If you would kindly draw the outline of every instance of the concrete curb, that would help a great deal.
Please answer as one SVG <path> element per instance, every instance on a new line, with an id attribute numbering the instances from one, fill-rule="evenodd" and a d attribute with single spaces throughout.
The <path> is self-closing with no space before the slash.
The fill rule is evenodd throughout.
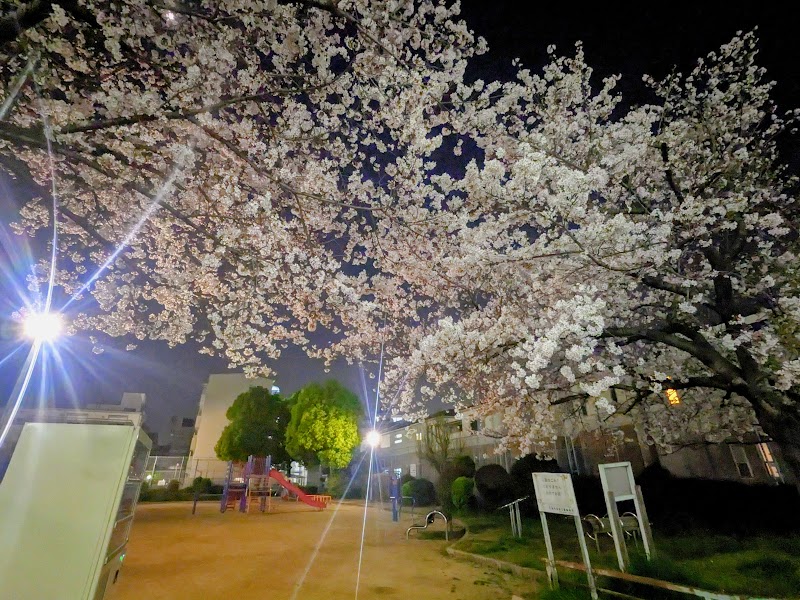
<path id="1" fill-rule="evenodd" d="M 546 572 L 528 567 L 523 567 L 513 563 L 460 550 L 455 547 L 468 538 L 469 534 L 469 530 L 464 522 L 453 518 L 452 523 L 464 528 L 465 532 L 463 536 L 445 548 L 448 555 L 453 557 L 467 560 L 482 565 L 491 567 L 504 572 L 509 572 L 521 577 L 526 577 L 538 581 L 548 582 Z"/>
<path id="2" fill-rule="evenodd" d="M 485 566 L 489 566 L 505 572 L 509 572 L 522 577 L 528 577 L 535 580 L 541 580 L 547 582 L 546 573 L 535 569 L 520 566 L 512 563 L 459 550 L 451 546 L 446 548 L 446 552 L 451 556 L 468 560 Z"/>

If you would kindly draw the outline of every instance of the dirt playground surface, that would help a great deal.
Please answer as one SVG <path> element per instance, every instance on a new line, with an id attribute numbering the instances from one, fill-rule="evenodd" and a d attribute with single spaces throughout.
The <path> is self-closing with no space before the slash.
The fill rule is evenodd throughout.
<path id="1" fill-rule="evenodd" d="M 239 600 L 334 600 L 355 598 L 364 507 L 346 502 L 335 513 L 335 505 L 321 512 L 301 504 L 279 502 L 273 513 L 218 512 L 218 504 L 205 503 L 191 516 L 191 503 L 139 504 L 114 600 L 234 599 Z M 532 599 L 535 583 L 446 556 L 444 541 L 405 540 L 405 530 L 410 524 L 410 515 L 403 514 L 402 523 L 393 523 L 388 510 L 368 508 L 358 598 L 362 600 L 380 599 L 427 600 L 511 600 L 512 593 Z M 435 528 L 442 531 L 443 526 L 437 521 Z M 417 514 L 418 523 L 425 518 Z"/>

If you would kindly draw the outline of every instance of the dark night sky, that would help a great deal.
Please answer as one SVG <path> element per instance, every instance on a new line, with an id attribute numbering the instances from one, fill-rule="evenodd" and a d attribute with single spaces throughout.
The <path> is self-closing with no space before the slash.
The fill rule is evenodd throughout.
<path id="1" fill-rule="evenodd" d="M 503 0 L 462 2 L 463 13 L 470 27 L 489 41 L 490 53 L 480 58 L 472 71 L 472 77 L 508 79 L 512 74 L 511 59 L 520 58 L 525 66 L 537 71 L 545 62 L 547 45 L 556 44 L 560 53 L 571 53 L 576 40 L 583 40 L 586 57 L 598 78 L 615 73 L 623 74 L 622 89 L 635 104 L 647 100 L 641 75 L 663 76 L 675 67 L 686 73 L 698 58 L 726 43 L 739 30 L 750 30 L 757 25 L 761 44 L 760 64 L 768 68 L 768 75 L 778 83 L 774 97 L 782 109 L 800 107 L 800 38 L 797 34 L 798 8 L 780 9 L 777 2 L 717 3 L 636 3 L 632 8 L 620 3 L 598 3 L 586 10 L 573 2 L 538 3 Z M 100 355 L 92 354 L 92 344 L 83 337 L 69 339 L 64 367 L 71 374 L 68 380 L 51 367 L 52 394 L 59 403 L 116 402 L 124 391 L 145 392 L 148 396 L 148 419 L 153 430 L 164 430 L 171 415 L 194 415 L 201 388 L 209 373 L 225 372 L 225 361 L 198 354 L 196 347 L 167 348 L 163 343 L 145 342 L 132 352 L 123 351 L 126 341 L 103 345 L 107 351 Z M 22 239 L 8 233 L 7 225 L 16 219 L 15 191 L 0 183 L 0 294 L 0 345 L 0 359 L 7 356 L 17 343 L 7 317 L 21 305 L 19 285 L 33 256 Z M 289 394 L 308 382 L 334 375 L 362 396 L 375 382 L 367 378 L 367 386 L 362 385 L 359 368 L 346 366 L 343 361 L 327 375 L 320 364 L 306 358 L 298 351 L 288 351 L 276 366 L 278 385 Z M 0 404 L 9 398 L 22 365 L 23 349 L 0 363 Z M 787 143 L 785 153 L 795 167 L 800 163 L 797 141 Z M 39 391 L 33 386 L 25 404 L 31 406 Z"/>

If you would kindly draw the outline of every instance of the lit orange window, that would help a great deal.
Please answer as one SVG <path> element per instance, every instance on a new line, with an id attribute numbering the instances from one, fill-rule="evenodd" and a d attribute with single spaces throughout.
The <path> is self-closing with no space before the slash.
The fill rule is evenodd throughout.
<path id="1" fill-rule="evenodd" d="M 668 388 L 666 391 L 666 396 L 670 405 L 678 405 L 682 402 L 676 389 Z"/>

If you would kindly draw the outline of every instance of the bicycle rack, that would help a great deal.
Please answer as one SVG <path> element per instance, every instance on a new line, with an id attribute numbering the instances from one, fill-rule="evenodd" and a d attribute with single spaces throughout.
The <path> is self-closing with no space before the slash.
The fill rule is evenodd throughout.
<path id="1" fill-rule="evenodd" d="M 409 540 L 409 534 L 411 530 L 420 529 L 427 529 L 428 525 L 433 523 L 436 515 L 441 516 L 445 523 L 445 535 L 446 541 L 449 541 L 449 523 L 447 518 L 441 511 L 435 510 L 427 514 L 426 519 L 426 523 L 423 525 L 413 525 L 407 529 L 406 534 L 406 539 Z"/>

